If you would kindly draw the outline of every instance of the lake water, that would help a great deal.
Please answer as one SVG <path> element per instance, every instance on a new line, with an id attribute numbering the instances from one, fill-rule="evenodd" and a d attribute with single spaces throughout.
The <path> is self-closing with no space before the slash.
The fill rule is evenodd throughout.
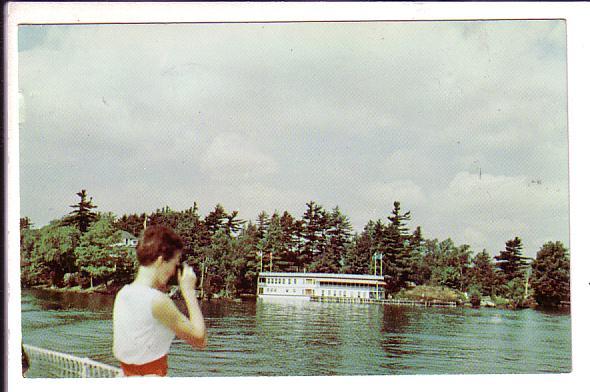
<path id="1" fill-rule="evenodd" d="M 571 371 L 571 322 L 569 312 L 547 312 L 528 309 L 517 311 L 491 309 L 406 307 L 402 306 L 317 303 L 308 302 L 287 303 L 205 301 L 202 306 L 209 334 L 208 347 L 200 352 L 177 340 L 173 342 L 169 358 L 169 376 L 316 376 L 341 375 L 456 374 L 527 373 L 563 373 Z M 118 365 L 111 353 L 113 296 L 95 294 L 63 293 L 40 290 L 22 290 L 22 331 L 23 343 Z M 28 377 L 48 376 L 36 373 L 33 365 Z"/>

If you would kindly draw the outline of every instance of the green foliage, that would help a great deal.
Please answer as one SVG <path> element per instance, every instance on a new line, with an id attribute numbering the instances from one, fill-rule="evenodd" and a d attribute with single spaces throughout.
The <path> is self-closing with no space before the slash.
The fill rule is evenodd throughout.
<path id="1" fill-rule="evenodd" d="M 345 264 L 343 268 L 343 273 L 356 274 L 369 274 L 369 261 L 371 257 L 372 240 L 370 235 L 366 229 L 359 235 L 355 236 L 347 250 Z"/>
<path id="2" fill-rule="evenodd" d="M 33 226 L 32 222 L 29 217 L 23 217 L 25 218 L 20 218 L 20 228 L 21 232 L 23 230 L 29 229 Z"/>
<path id="3" fill-rule="evenodd" d="M 74 251 L 78 244 L 80 233 L 77 228 L 70 226 L 60 226 L 61 222 L 55 222 L 58 224 L 51 224 L 39 230 L 38 244 L 33 248 L 32 255 L 32 262 L 43 280 L 52 285 L 60 286 L 63 282 L 63 277 L 65 273 L 75 272 L 76 268 Z"/>
<path id="4" fill-rule="evenodd" d="M 115 225 L 117 229 L 128 232 L 139 238 L 143 230 L 144 226 L 144 222 L 146 222 L 147 217 L 145 213 L 140 214 L 136 214 L 124 215 L 115 222 Z"/>
<path id="5" fill-rule="evenodd" d="M 401 213 L 400 201 L 395 201 L 391 215 L 388 217 L 389 223 L 385 228 L 381 247 L 384 255 L 383 266 L 383 274 L 386 275 L 387 291 L 397 291 L 402 288 L 409 279 L 412 272 L 410 258 L 411 247 L 409 246 L 410 242 L 410 238 L 406 222 L 410 220 L 411 216 L 410 212 Z"/>
<path id="6" fill-rule="evenodd" d="M 505 250 L 501 251 L 499 255 L 495 256 L 494 259 L 497 260 L 497 265 L 502 272 L 504 280 L 508 282 L 516 278 L 522 279 L 524 268 L 527 264 L 527 258 L 522 256 L 522 240 L 518 237 L 516 237 L 512 240 L 507 240 Z"/>
<path id="7" fill-rule="evenodd" d="M 96 221 L 98 219 L 98 215 L 91 210 L 97 208 L 92 202 L 92 198 L 89 200 L 85 199 L 87 198 L 86 190 L 83 189 L 76 194 L 80 197 L 80 202 L 74 205 L 69 206 L 75 209 L 61 222 L 65 225 L 71 225 L 77 227 L 81 233 L 86 232 L 91 223 Z"/>
<path id="8" fill-rule="evenodd" d="M 295 219 L 289 212 L 285 211 L 281 217 L 280 221 L 282 236 L 282 241 L 284 245 L 284 253 L 283 257 L 286 263 L 285 271 L 290 272 L 295 272 L 303 269 L 302 265 L 302 261 L 300 257 L 300 239 L 302 236 L 302 221 Z"/>
<path id="9" fill-rule="evenodd" d="M 36 248 L 40 242 L 40 230 L 30 229 L 21 226 L 20 235 L 20 260 L 21 284 L 25 287 L 37 285 L 43 283 L 43 279 L 41 267 L 39 261 L 36 257 L 37 253 Z"/>
<path id="10" fill-rule="evenodd" d="M 562 243 L 558 241 L 545 243 L 538 252 L 535 259 L 532 264 L 531 286 L 534 291 L 534 297 L 537 303 L 542 306 L 555 306 L 559 305 L 560 301 L 569 301 L 570 297 L 570 261 L 568 251 Z"/>
<path id="11" fill-rule="evenodd" d="M 411 271 L 409 278 L 411 281 L 418 285 L 423 285 L 429 281 L 432 272 L 430 266 L 425 261 L 426 248 L 420 225 L 415 230 L 410 239 L 410 249 L 409 260 Z"/>
<path id="12" fill-rule="evenodd" d="M 284 236 L 279 214 L 276 211 L 272 216 L 258 248 L 260 250 L 265 254 L 272 255 L 272 261 L 273 271 L 285 271 L 287 268 L 287 264 L 285 258 L 286 248 L 283 240 Z"/>
<path id="13" fill-rule="evenodd" d="M 430 283 L 436 285 L 442 285 L 462 291 L 465 286 L 467 281 L 465 273 L 470 263 L 470 256 L 471 252 L 468 245 L 463 245 L 457 248 L 450 238 L 439 243 L 437 239 L 425 241 L 425 253 L 424 258 L 431 271 Z"/>
<path id="14" fill-rule="evenodd" d="M 309 266 L 309 272 L 324 273 L 338 273 L 341 267 L 337 260 L 337 255 L 334 254 L 333 248 L 328 248 L 320 257 Z"/>
<path id="15" fill-rule="evenodd" d="M 232 213 L 226 215 L 225 229 L 227 235 L 234 235 L 238 233 L 241 229 L 243 225 L 246 222 L 243 220 L 238 218 L 237 216 L 239 212 L 235 210 L 231 212 Z"/>
<path id="16" fill-rule="evenodd" d="M 462 300 L 462 297 L 460 293 L 447 287 L 424 285 L 418 286 L 411 289 L 402 289 L 394 296 L 397 298 L 409 299 L 416 300 L 431 301 L 435 300 L 453 302 Z"/>
<path id="17" fill-rule="evenodd" d="M 258 242 L 257 230 L 254 224 L 249 223 L 242 231 L 238 237 L 236 245 L 237 257 L 235 281 L 234 286 L 238 294 L 247 293 L 254 293 L 256 289 L 257 280 L 259 268 L 259 264 L 256 258 L 257 250 L 256 246 Z"/>
<path id="18" fill-rule="evenodd" d="M 220 229 L 226 230 L 225 227 L 225 222 L 227 215 L 224 208 L 221 204 L 217 204 L 214 209 L 205 217 L 204 222 L 206 228 L 211 237 L 215 235 Z"/>
<path id="19" fill-rule="evenodd" d="M 478 253 L 473 260 L 473 266 L 468 270 L 467 279 L 472 285 L 475 285 L 480 288 L 482 295 L 487 296 L 492 295 L 492 293 L 495 281 L 495 274 L 490 256 L 485 249 L 483 251 Z"/>
<path id="20" fill-rule="evenodd" d="M 321 257 L 323 259 L 328 263 L 336 266 L 336 272 L 338 272 L 345 262 L 345 255 L 346 249 L 351 240 L 352 227 L 348 218 L 340 210 L 337 205 L 331 212 L 327 214 L 326 231 L 325 230 L 326 235 L 327 247 Z"/>
<path id="21" fill-rule="evenodd" d="M 373 274 L 371 258 L 376 253 L 383 253 L 383 269 L 389 294 L 403 289 L 404 294 L 420 292 L 404 289 L 411 281 L 421 287 L 436 286 L 449 293 L 468 291 L 474 302 L 483 296 L 504 296 L 515 306 L 526 305 L 527 287 L 523 272 L 528 265 L 522 254 L 522 243 L 518 237 L 506 243 L 506 249 L 495 257 L 498 261 L 496 269 L 488 253 L 484 250 L 472 258 L 469 245 L 456 246 L 450 238 L 440 242 L 436 239 L 425 239 L 419 226 L 410 234 L 408 224 L 411 219 L 410 211 L 403 212 L 397 200 L 386 224 L 380 220 L 368 222 L 360 234 L 353 234 L 349 219 L 336 207 L 328 211 L 313 201 L 308 202 L 300 220 L 286 211 L 269 216 L 264 210 L 259 214 L 256 223 L 245 223 L 235 210 L 228 214 L 220 203 L 203 220 L 199 215 L 196 203 L 185 211 L 176 211 L 166 206 L 151 213 L 124 215 L 118 220 L 111 214 L 93 213 L 92 199 L 87 200 L 86 190 L 77 194 L 81 200 L 69 216 L 40 229 L 33 229 L 29 218 L 21 218 L 21 277 L 24 285 L 47 283 L 61 285 L 65 273 L 69 273 L 70 284 L 78 277 L 89 277 L 93 285 L 102 282 L 126 283 L 132 279 L 135 265 L 135 251 L 117 245 L 121 229 L 140 237 L 145 224 L 158 224 L 173 228 L 181 237 L 185 245 L 182 259 L 194 268 L 198 276 L 204 276 L 203 286 L 206 295 L 236 295 L 255 292 L 260 263 L 258 252 L 263 251 L 264 270 L 268 271 L 271 252 L 274 271 L 294 272 L 299 271 L 364 274 Z M 561 243 L 547 243 L 537 255 L 531 279 L 531 291 L 540 304 L 553 304 L 569 299 L 569 256 Z M 428 297 L 428 290 L 422 289 L 421 295 Z"/>
<path id="22" fill-rule="evenodd" d="M 126 283 L 128 273 L 131 272 L 131 277 L 134 269 L 134 260 L 131 256 L 128 248 L 122 245 L 122 240 L 121 231 L 116 228 L 114 216 L 106 215 L 89 227 L 88 231 L 81 236 L 79 244 L 75 249 L 76 261 L 77 270 L 90 278 L 92 287 L 99 282 L 105 282 L 116 278 L 121 283 Z"/>
<path id="23" fill-rule="evenodd" d="M 515 278 L 507 283 L 506 286 L 505 297 L 510 301 L 512 306 L 516 308 L 519 308 L 523 306 L 525 299 L 525 284 L 522 278 Z"/>
<path id="24" fill-rule="evenodd" d="M 468 290 L 468 294 L 470 303 L 475 307 L 480 306 L 482 294 L 481 295 L 480 287 L 475 285 L 472 285 Z"/>
<path id="25" fill-rule="evenodd" d="M 307 208 L 302 217 L 302 235 L 303 245 L 301 253 L 303 267 L 309 270 L 309 266 L 315 261 L 316 257 L 322 254 L 326 245 L 325 240 L 325 228 L 327 220 L 327 216 L 325 211 L 322 206 L 318 205 L 313 201 L 306 203 Z"/>

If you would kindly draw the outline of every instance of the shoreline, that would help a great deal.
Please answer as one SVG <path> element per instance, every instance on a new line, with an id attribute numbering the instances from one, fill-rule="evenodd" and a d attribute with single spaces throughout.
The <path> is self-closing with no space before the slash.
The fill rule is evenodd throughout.
<path id="1" fill-rule="evenodd" d="M 67 293 L 96 294 L 113 296 L 125 285 L 120 285 L 108 287 L 103 284 L 90 288 L 83 288 L 79 286 L 65 287 L 59 287 L 44 285 L 21 287 L 21 291 L 27 289 L 48 291 L 52 292 Z M 226 301 L 238 302 L 250 300 L 256 296 L 245 294 L 238 297 L 234 297 L 212 296 L 211 299 Z M 170 297 L 175 300 L 180 299 L 179 292 L 177 291 Z M 197 295 L 197 299 L 202 300 L 209 300 L 207 297 L 203 298 Z"/>
<path id="2" fill-rule="evenodd" d="M 81 286 L 61 287 L 42 285 L 23 287 L 20 289 L 31 289 L 65 293 L 97 294 L 104 295 L 110 295 L 114 296 L 124 285 L 120 285 L 108 287 L 103 284 L 90 288 L 82 288 Z M 216 300 L 233 302 L 252 301 L 256 301 L 256 295 L 252 294 L 242 294 L 236 297 L 213 296 L 209 299 L 198 296 L 198 300 L 208 300 L 212 299 Z M 491 308 L 511 310 L 519 310 L 518 308 L 514 308 L 503 304 L 496 304 L 491 302 L 475 307 L 471 303 L 463 301 L 455 301 L 457 307 L 464 308 Z M 433 302 L 440 301 L 443 302 L 448 300 L 444 298 L 429 298 L 428 301 Z M 416 301 L 416 298 L 408 297 L 399 297 L 395 299 L 401 300 Z M 176 292 L 170 297 L 174 299 L 180 299 L 180 296 Z"/>
<path id="3" fill-rule="evenodd" d="M 26 289 L 41 290 L 53 292 L 91 294 L 114 296 L 122 286 L 112 286 L 107 288 L 104 284 L 91 288 L 81 288 L 80 286 L 66 287 L 54 287 L 43 285 L 33 286 L 21 287 L 21 290 Z M 526 309 L 537 310 L 550 309 L 548 310 L 569 309 L 571 304 L 562 304 L 554 308 L 545 308 L 537 305 L 521 307 L 515 307 L 509 304 L 502 303 L 498 304 L 491 301 L 484 303 L 479 306 L 473 306 L 469 301 L 456 301 L 456 308 L 469 308 L 473 309 L 488 308 L 503 310 L 510 310 L 517 311 Z M 255 302 L 258 298 L 253 294 L 242 294 L 237 297 L 213 296 L 210 298 L 197 296 L 199 301 L 209 301 L 211 300 L 233 302 Z M 416 301 L 416 298 L 408 297 L 398 297 L 394 299 L 403 300 Z M 439 299 L 429 297 L 428 302 L 447 301 L 443 298 Z M 180 296 L 176 293 L 171 298 L 175 300 L 179 300 Z"/>

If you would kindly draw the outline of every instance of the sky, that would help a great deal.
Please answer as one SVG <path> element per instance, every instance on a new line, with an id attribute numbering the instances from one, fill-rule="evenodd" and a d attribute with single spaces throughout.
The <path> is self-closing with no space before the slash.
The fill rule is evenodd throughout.
<path id="1" fill-rule="evenodd" d="M 93 25 L 35 25 L 19 27 L 19 139 L 21 216 L 28 216 L 37 228 L 68 213 L 78 200 L 76 193 L 85 188 L 100 211 L 121 214 L 151 212 L 166 205 L 181 211 L 196 202 L 203 217 L 219 202 L 229 211 L 238 210 L 240 218 L 254 220 L 260 211 L 288 211 L 300 218 L 308 201 L 314 200 L 328 210 L 338 206 L 358 233 L 369 220 L 387 220 L 397 199 L 403 211 L 411 211 L 410 229 L 420 226 L 426 238 L 451 239 L 457 244 L 469 244 L 475 253 L 484 249 L 496 256 L 508 240 L 518 236 L 523 240 L 525 255 L 532 257 L 546 241 L 569 242 L 566 26 L 563 20 L 498 21 L 280 23 Z"/>

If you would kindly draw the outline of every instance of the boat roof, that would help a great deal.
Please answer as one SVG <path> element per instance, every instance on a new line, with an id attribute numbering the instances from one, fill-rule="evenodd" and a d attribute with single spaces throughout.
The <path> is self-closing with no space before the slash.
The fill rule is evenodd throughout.
<path id="1" fill-rule="evenodd" d="M 311 273 L 289 272 L 260 272 L 258 276 L 265 277 L 274 277 L 297 278 L 314 278 L 324 280 L 384 280 L 384 277 L 380 275 L 351 274 L 320 273 Z"/>

